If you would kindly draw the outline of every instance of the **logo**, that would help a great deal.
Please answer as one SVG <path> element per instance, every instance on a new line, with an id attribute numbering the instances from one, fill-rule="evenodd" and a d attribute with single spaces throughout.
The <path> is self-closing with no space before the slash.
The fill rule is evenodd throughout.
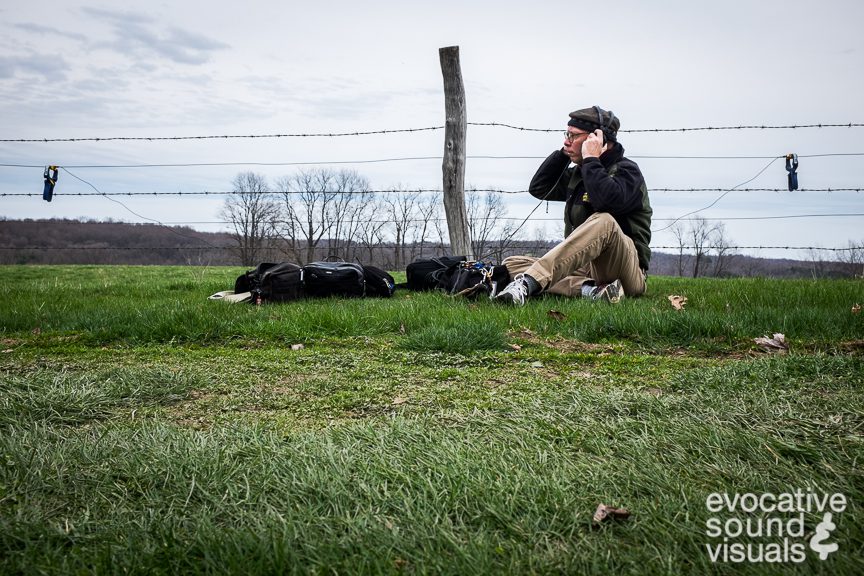
<path id="1" fill-rule="evenodd" d="M 709 540 L 706 544 L 707 553 L 713 563 L 803 563 L 809 554 L 823 562 L 839 549 L 833 532 L 838 528 L 834 521 L 835 515 L 844 512 L 848 503 L 842 493 L 822 494 L 800 488 L 793 491 L 779 494 L 767 493 L 760 494 L 750 493 L 739 494 L 713 493 L 706 498 L 706 509 L 714 515 L 705 520 L 705 533 Z M 805 527 L 805 521 L 809 515 L 820 519 L 810 533 Z"/>
<path id="2" fill-rule="evenodd" d="M 836 529 L 836 525 L 832 522 L 832 512 L 826 512 L 823 521 L 818 524 L 814 536 L 811 538 L 809 543 L 811 550 L 818 553 L 820 560 L 826 560 L 829 554 L 837 551 L 839 547 L 837 543 L 824 544 L 822 543 L 830 537 L 830 532 Z"/>

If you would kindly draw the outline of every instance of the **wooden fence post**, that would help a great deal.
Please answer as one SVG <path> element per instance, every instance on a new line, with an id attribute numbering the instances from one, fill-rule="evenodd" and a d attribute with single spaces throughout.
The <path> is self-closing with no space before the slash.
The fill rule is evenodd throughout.
<path id="1" fill-rule="evenodd" d="M 459 46 L 439 48 L 439 55 L 443 78 L 445 97 L 445 146 L 442 169 L 443 175 L 443 199 L 451 247 L 451 254 L 456 255 L 464 255 L 470 260 L 474 258 L 471 241 L 470 227 L 465 204 L 464 187 L 467 117 L 464 88 L 459 59 Z"/>

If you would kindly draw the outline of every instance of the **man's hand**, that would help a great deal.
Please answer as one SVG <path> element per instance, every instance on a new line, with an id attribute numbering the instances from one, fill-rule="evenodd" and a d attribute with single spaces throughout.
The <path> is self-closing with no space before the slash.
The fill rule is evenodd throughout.
<path id="1" fill-rule="evenodd" d="M 596 130 L 587 137 L 582 144 L 581 150 L 583 159 L 591 157 L 598 157 L 608 149 L 608 145 L 603 143 L 603 135 L 602 130 Z"/>

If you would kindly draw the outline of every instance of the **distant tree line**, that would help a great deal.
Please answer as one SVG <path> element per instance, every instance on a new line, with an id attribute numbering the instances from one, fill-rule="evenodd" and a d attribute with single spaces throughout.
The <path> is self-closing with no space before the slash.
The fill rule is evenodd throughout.
<path id="1" fill-rule="evenodd" d="M 229 225 L 229 232 L 207 233 L 184 227 L 87 220 L 7 220 L 0 217 L 0 264 L 118 264 L 237 265 L 251 267 L 266 261 L 291 261 L 303 264 L 314 260 L 335 259 L 371 264 L 390 270 L 402 270 L 415 259 L 450 254 L 443 208 L 439 195 L 425 193 L 400 186 L 381 192 L 372 191 L 367 180 L 352 170 L 302 170 L 271 183 L 255 172 L 240 172 L 232 182 L 233 193 L 226 197 L 220 215 Z M 847 251 L 812 250 L 805 260 L 757 258 L 736 253 L 723 224 L 698 218 L 677 222 L 670 228 L 679 248 L 672 254 L 653 251 L 650 274 L 695 277 L 701 276 L 840 277 L 864 276 L 864 242 L 850 242 Z M 501 194 L 465 190 L 474 254 L 497 264 L 511 254 L 541 255 L 560 240 L 561 227 L 551 240 L 541 231 L 531 240 L 520 234 L 520 221 L 509 219 Z"/>
<path id="2" fill-rule="evenodd" d="M 281 259 L 302 264 L 325 258 L 376 263 L 390 269 L 400 269 L 416 258 L 445 253 L 446 226 L 440 197 L 398 186 L 383 192 L 371 191 L 368 180 L 352 170 L 317 169 L 299 171 L 269 184 L 264 176 L 251 172 L 239 173 L 232 182 L 233 193 L 226 198 L 220 215 L 231 227 L 230 234 L 240 263 L 249 267 L 277 253 Z M 506 208 L 499 194 L 466 190 L 466 201 L 475 255 L 499 261 L 523 243 L 513 220 L 505 220 Z"/>

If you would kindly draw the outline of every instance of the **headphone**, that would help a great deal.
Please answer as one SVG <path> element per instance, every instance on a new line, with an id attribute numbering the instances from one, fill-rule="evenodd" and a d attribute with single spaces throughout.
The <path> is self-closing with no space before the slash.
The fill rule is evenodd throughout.
<path id="1" fill-rule="evenodd" d="M 612 125 L 616 117 L 612 111 L 608 111 L 609 119 L 604 121 L 604 114 L 607 112 L 595 104 L 593 107 L 596 112 L 598 117 L 598 121 L 597 123 L 604 135 L 604 145 L 607 140 L 615 141 L 616 137 Z"/>

